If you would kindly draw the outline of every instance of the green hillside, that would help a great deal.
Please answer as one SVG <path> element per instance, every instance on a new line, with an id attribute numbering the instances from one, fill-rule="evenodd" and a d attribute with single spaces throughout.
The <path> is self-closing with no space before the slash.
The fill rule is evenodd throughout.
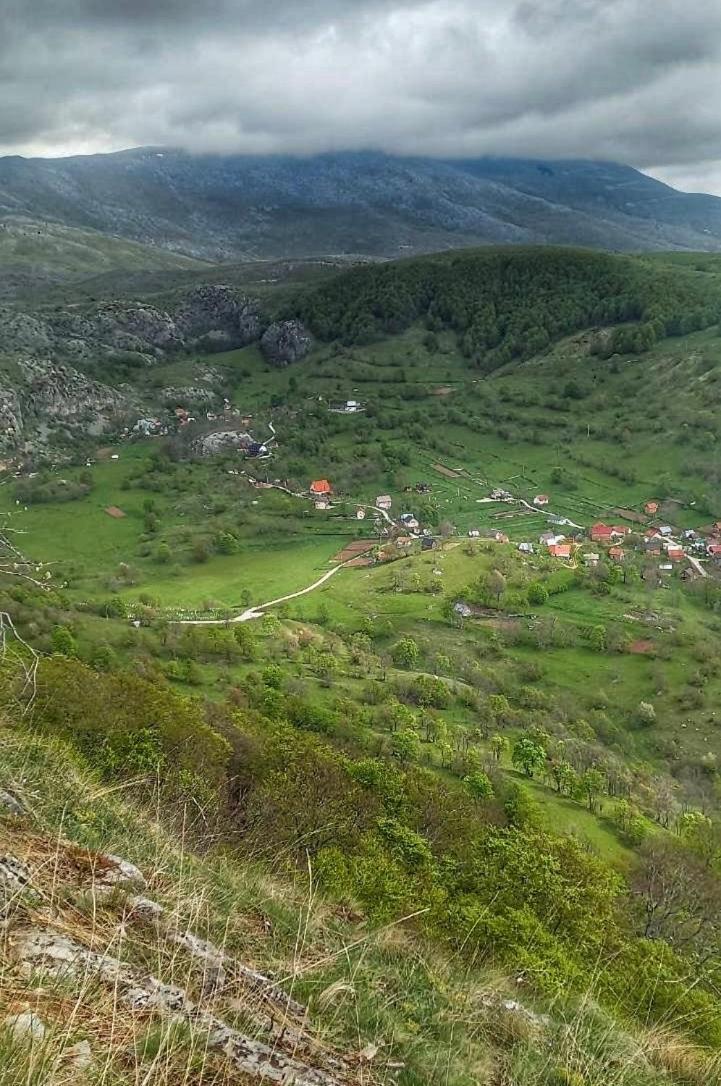
<path id="1" fill-rule="evenodd" d="M 49 221 L 37 221 L 27 218 L 12 217 L 0 220 L 0 298 L 10 299 L 29 296 L 59 284 L 75 284 L 108 274 L 121 277 L 126 273 L 179 272 L 208 267 L 205 262 L 118 237 Z"/>
<path id="2" fill-rule="evenodd" d="M 633 330 L 621 329 L 604 346 L 604 352 L 646 349 L 664 335 L 684 333 L 716 323 L 719 310 L 719 285 L 679 269 L 671 270 L 636 259 L 572 249 L 492 248 L 423 257 L 384 265 L 358 268 L 324 284 L 302 301 L 298 310 L 322 340 L 339 339 L 347 345 L 367 343 L 378 337 L 400 332 L 422 320 L 431 334 L 448 329 L 456 333 L 462 353 L 486 373 L 514 359 L 531 357 L 572 332 L 595 325 L 635 323 Z"/>
<path id="3" fill-rule="evenodd" d="M 228 402 L 186 424 L 165 406 L 166 436 L 117 436 L 4 472 L 0 495 L 5 560 L 0 565 L 0 613 L 6 637 L 1 675 L 0 788 L 20 800 L 25 813 L 0 817 L 0 850 L 30 869 L 8 908 L 0 1019 L 33 1012 L 46 1024 L 42 1043 L 30 1047 L 6 1025 L 0 1048 L 10 1085 L 64 1082 L 68 1049 L 86 1041 L 96 1062 L 83 1073 L 98 1086 L 263 1081 L 216 1032 L 219 1019 L 248 1054 L 265 1044 L 299 1083 L 476 1086 L 703 1086 L 721 1079 L 721 737 L 720 562 L 706 547 L 721 520 L 719 259 L 634 259 L 564 250 L 492 250 L 407 261 L 278 283 L 273 305 L 302 313 L 319 338 L 305 359 L 274 367 L 255 343 L 238 351 L 167 356 L 130 374 L 141 393 L 190 386 L 208 371 Z M 39 927 L 69 939 L 90 972 L 43 973 L 17 954 Z M 102 887 L 108 861 L 96 849 L 138 864 L 165 913 L 138 917 L 137 886 Z M 270 450 L 258 459 L 233 448 L 202 457 L 198 443 L 213 433 L 247 429 Z M 622 557 L 590 535 L 598 521 L 621 528 Z M 663 529 L 688 549 L 671 564 L 649 533 Z M 184 989 L 174 1016 L 150 980 Z M 203 956 L 187 932 L 228 951 L 217 983 L 218 953 Z M 328 509 L 308 493 L 312 479 L 332 484 Z M 540 541 L 550 531 L 566 536 L 565 558 Z M 113 957 L 115 987 L 88 952 Z M 386 518 L 376 512 L 381 494 L 392 499 Z M 264 974 L 253 988 L 243 966 Z"/>

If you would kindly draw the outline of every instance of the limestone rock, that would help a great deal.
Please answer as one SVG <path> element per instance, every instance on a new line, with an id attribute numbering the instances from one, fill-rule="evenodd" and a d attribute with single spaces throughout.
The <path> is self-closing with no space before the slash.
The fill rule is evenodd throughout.
<path id="1" fill-rule="evenodd" d="M 141 889 L 145 889 L 147 885 L 145 877 L 137 867 L 125 859 L 112 854 L 101 854 L 97 857 L 102 867 L 97 881 L 106 886 L 123 886 Z"/>
<path id="2" fill-rule="evenodd" d="M 7 791 L 0 789 L 0 810 L 7 813 L 20 817 L 26 813 L 25 808 L 21 802 L 17 798 Z"/>
<path id="3" fill-rule="evenodd" d="M 74 1070 L 80 1072 L 88 1070 L 93 1065 L 93 1059 L 91 1047 L 89 1041 L 85 1040 L 81 1040 L 63 1050 L 63 1061 Z"/>
<path id="4" fill-rule="evenodd" d="M 268 327 L 262 337 L 260 343 L 263 354 L 272 364 L 281 367 L 301 360 L 308 354 L 312 346 L 312 337 L 302 322 L 296 319 L 286 321 L 275 322 Z"/>
<path id="5" fill-rule="evenodd" d="M 198 287 L 188 292 L 175 316 L 178 332 L 187 341 L 199 341 L 204 339 L 210 350 L 214 344 L 218 350 L 244 346 L 256 340 L 260 333 L 260 316 L 258 303 L 235 288 L 229 286 L 208 284 Z"/>
<path id="6" fill-rule="evenodd" d="M 15 1041 L 27 1043 L 40 1042 L 45 1038 L 46 1026 L 40 1017 L 32 1012 L 22 1012 L 5 1018 L 3 1024 L 10 1032 Z"/>

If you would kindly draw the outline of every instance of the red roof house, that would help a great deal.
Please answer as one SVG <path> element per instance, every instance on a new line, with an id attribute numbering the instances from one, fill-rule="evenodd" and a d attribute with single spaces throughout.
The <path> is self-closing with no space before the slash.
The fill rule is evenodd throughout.
<path id="1" fill-rule="evenodd" d="M 666 551 L 668 558 L 673 561 L 679 561 L 685 557 L 685 553 L 682 547 L 678 546 L 669 546 Z"/>
<path id="2" fill-rule="evenodd" d="M 561 559 L 569 559 L 571 556 L 571 544 L 556 544 L 554 545 L 548 545 L 548 551 L 549 555 Z"/>
<path id="3" fill-rule="evenodd" d="M 613 529 L 609 526 L 600 522 L 593 525 L 590 530 L 590 537 L 593 542 L 610 542 L 613 534 Z"/>
<path id="4" fill-rule="evenodd" d="M 609 549 L 609 556 L 612 560 L 620 562 L 624 560 L 625 556 L 625 553 L 622 547 L 618 546 L 614 546 Z"/>
<path id="5" fill-rule="evenodd" d="M 326 495 L 330 494 L 332 490 L 330 482 L 324 479 L 313 481 L 310 486 L 310 493 L 316 495 Z"/>
<path id="6" fill-rule="evenodd" d="M 654 515 L 658 512 L 659 506 L 659 502 L 652 500 L 645 503 L 644 508 L 645 513 L 649 515 Z"/>
<path id="7" fill-rule="evenodd" d="M 712 557 L 717 557 L 721 556 L 721 544 L 717 543 L 712 543 L 707 546 L 707 554 Z"/>

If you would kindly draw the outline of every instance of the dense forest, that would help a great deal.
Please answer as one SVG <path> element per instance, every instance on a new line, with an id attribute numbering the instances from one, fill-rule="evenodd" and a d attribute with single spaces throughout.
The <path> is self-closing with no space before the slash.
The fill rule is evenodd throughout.
<path id="1" fill-rule="evenodd" d="M 455 332 L 464 354 L 487 373 L 517 358 L 529 358 L 566 334 L 599 325 L 620 325 L 599 347 L 602 354 L 646 350 L 665 335 L 685 334 L 718 321 L 720 300 L 717 288 L 691 274 L 654 267 L 633 258 L 566 248 L 492 248 L 436 255 L 354 269 L 307 293 L 297 304 L 298 313 L 322 340 L 341 340 L 345 345 L 362 344 L 402 331 L 419 320 L 427 325 L 430 345 L 435 334 L 445 329 Z"/>

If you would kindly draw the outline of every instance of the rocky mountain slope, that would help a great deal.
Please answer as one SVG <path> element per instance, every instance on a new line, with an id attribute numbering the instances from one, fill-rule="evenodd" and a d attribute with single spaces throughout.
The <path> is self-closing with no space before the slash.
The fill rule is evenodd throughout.
<path id="1" fill-rule="evenodd" d="M 208 368 L 198 367 L 193 389 L 155 389 L 155 397 L 138 389 L 137 374 L 159 363 L 195 351 L 202 355 L 237 348 L 256 342 L 272 365 L 284 366 L 307 355 L 313 340 L 299 320 L 271 321 L 262 311 L 260 302 L 235 287 L 205 284 L 180 294 L 167 308 L 153 302 L 112 300 L 92 305 L 36 310 L 0 306 L 0 450 L 30 451 L 39 444 L 65 443 L 74 436 L 92 437 L 131 426 L 141 412 L 154 410 L 172 394 L 182 401 L 208 401 L 207 407 L 218 398 L 216 390 L 203 384 Z"/>
<path id="2" fill-rule="evenodd" d="M 395 157 L 379 153 L 342 153 L 303 158 L 284 156 L 194 156 L 180 151 L 146 148 L 104 155 L 48 160 L 0 159 L 0 218 L 27 216 L 37 220 L 116 235 L 194 257 L 222 260 L 329 253 L 388 255 L 483 243 L 546 243 L 579 244 L 620 250 L 721 248 L 721 200 L 716 197 L 681 193 L 629 167 L 612 163 L 499 159 L 455 161 Z"/>

